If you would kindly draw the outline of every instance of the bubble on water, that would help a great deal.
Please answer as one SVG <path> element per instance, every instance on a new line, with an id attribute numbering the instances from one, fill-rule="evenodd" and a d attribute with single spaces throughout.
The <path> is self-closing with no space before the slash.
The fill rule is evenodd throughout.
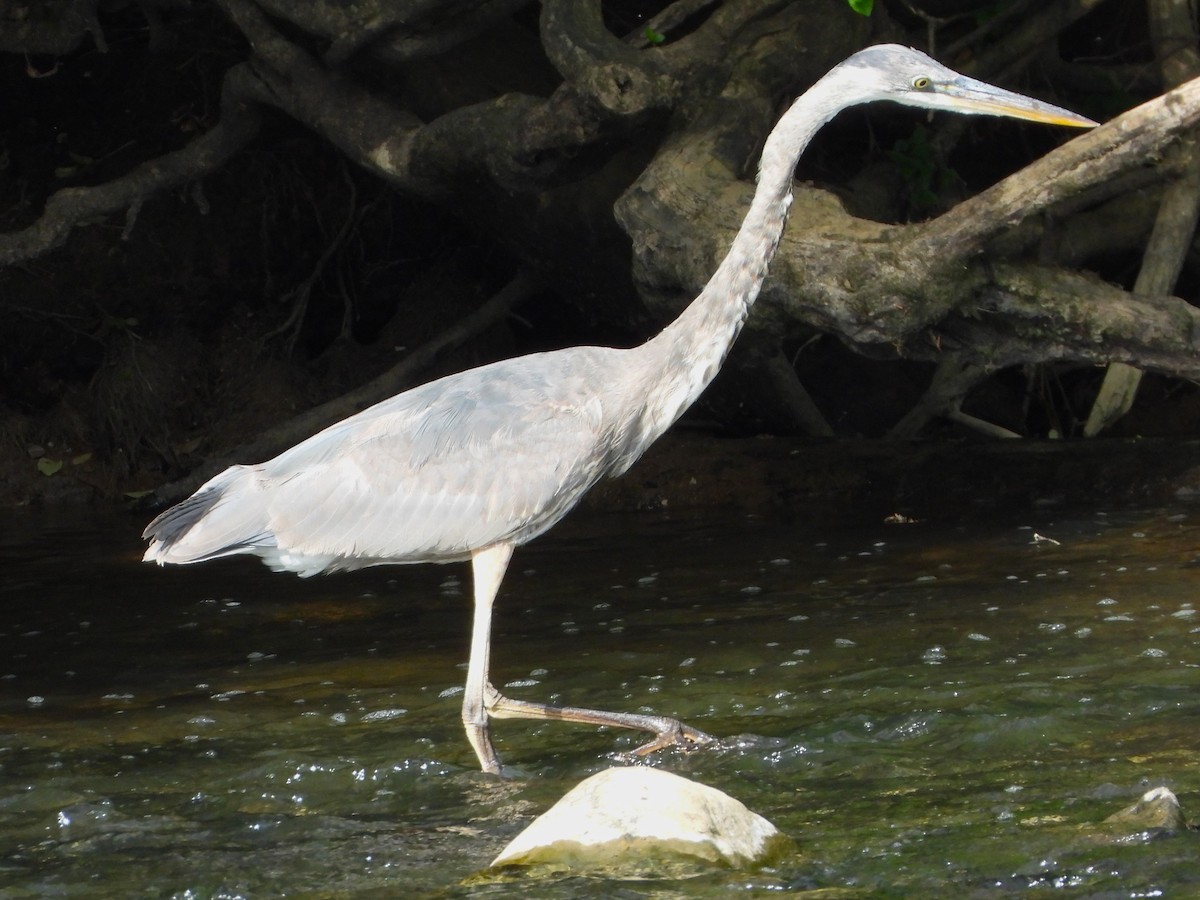
<path id="1" fill-rule="evenodd" d="M 636 580 L 639 587 L 645 587 L 654 585 L 658 579 L 658 573 L 653 573 L 649 575 L 640 577 Z"/>
<path id="2" fill-rule="evenodd" d="M 26 702 L 31 706 L 35 707 L 42 706 L 46 702 L 44 696 L 37 695 L 33 695 L 26 698 Z"/>
<path id="3" fill-rule="evenodd" d="M 1092 628 L 1086 626 L 1082 626 L 1074 630 L 1073 635 L 1079 638 L 1084 638 L 1090 636 L 1092 633 Z"/>
<path id="4" fill-rule="evenodd" d="M 846 648 L 858 646 L 856 642 L 847 638 L 835 638 L 834 643 L 835 647 Z"/>
<path id="5" fill-rule="evenodd" d="M 1150 658 L 1163 658 L 1168 655 L 1166 651 L 1161 649 L 1152 647 L 1145 650 L 1139 655 Z"/>
<path id="6" fill-rule="evenodd" d="M 1197 613 L 1196 609 L 1187 608 L 1183 608 L 1171 614 L 1173 617 L 1181 619 L 1194 617 Z"/>
<path id="7" fill-rule="evenodd" d="M 1039 623 L 1038 628 L 1039 630 L 1050 633 L 1057 633 L 1065 630 L 1067 626 L 1063 623 L 1059 622 L 1046 622 L 1042 623 Z"/>
<path id="8" fill-rule="evenodd" d="M 519 679 L 512 679 L 505 684 L 505 688 L 522 688 L 537 686 L 541 681 L 531 678 L 521 678 Z"/>
<path id="9" fill-rule="evenodd" d="M 345 724 L 348 720 L 347 714 L 340 712 L 330 714 L 329 719 L 331 723 L 339 725 Z"/>
<path id="10" fill-rule="evenodd" d="M 1135 620 L 1131 615 L 1119 614 L 1105 617 L 1102 621 L 1109 622 L 1131 622 Z"/>
<path id="11" fill-rule="evenodd" d="M 803 614 L 799 614 L 788 617 L 788 621 L 793 622 L 802 622 L 810 620 L 810 616 Z"/>
<path id="12" fill-rule="evenodd" d="M 986 635 L 977 632 L 973 632 L 966 635 L 968 640 L 980 642 L 988 642 L 992 639 Z"/>
<path id="13" fill-rule="evenodd" d="M 407 715 L 408 710 L 404 708 L 390 708 L 369 712 L 362 716 L 360 721 L 367 723 L 386 721 Z"/>
<path id="14" fill-rule="evenodd" d="M 457 685 L 446 688 L 437 694 L 438 698 L 444 699 L 463 693 L 464 687 L 460 685 Z"/>
<path id="15" fill-rule="evenodd" d="M 1115 605 L 1119 602 L 1113 598 L 1109 597 L 1105 597 L 1098 601 L 1097 600 L 1097 605 L 1104 606 L 1108 606 Z"/>
<path id="16" fill-rule="evenodd" d="M 756 585 L 748 585 L 740 589 L 742 594 L 758 594 L 762 592 L 762 588 Z"/>
<path id="17" fill-rule="evenodd" d="M 937 664 L 946 659 L 947 654 L 945 648 L 939 645 L 934 645 L 927 649 L 921 656 L 922 661 L 928 664 Z"/>
<path id="18" fill-rule="evenodd" d="M 790 564 L 790 559 L 781 557 L 770 560 L 770 565 L 781 566 L 786 566 Z"/>
<path id="19" fill-rule="evenodd" d="M 917 583 L 924 583 L 933 582 L 937 580 L 937 576 L 933 575 L 922 575 L 913 580 Z"/>
<path id="20" fill-rule="evenodd" d="M 679 667 L 689 667 L 694 665 L 696 661 L 696 657 L 688 657 L 683 660 L 679 663 Z"/>

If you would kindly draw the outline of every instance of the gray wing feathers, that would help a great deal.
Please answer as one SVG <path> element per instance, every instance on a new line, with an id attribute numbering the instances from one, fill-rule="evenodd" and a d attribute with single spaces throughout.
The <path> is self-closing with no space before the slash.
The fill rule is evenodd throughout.
<path id="1" fill-rule="evenodd" d="M 194 497 L 163 514 L 146 531 L 153 541 L 146 558 L 167 562 L 185 562 L 238 553 L 256 553 L 273 567 L 305 574 L 385 563 L 444 561 L 468 558 L 472 551 L 504 540 L 520 544 L 554 525 L 610 467 L 612 437 L 597 387 L 613 381 L 617 351 L 583 347 L 569 354 L 546 354 L 500 363 L 451 376 L 399 395 L 328 428 L 260 466 L 231 468 L 204 486 Z"/>
<path id="2" fill-rule="evenodd" d="M 190 498 L 164 512 L 150 523 L 142 536 L 152 540 L 143 559 L 163 563 L 188 563 L 241 553 L 255 553 L 273 542 L 260 504 L 256 500 L 254 467 L 235 466 L 226 470 L 205 484 Z"/>
<path id="3" fill-rule="evenodd" d="M 583 416 L 538 417 L 504 422 L 489 433 L 479 428 L 479 415 L 462 418 L 449 414 L 424 416 L 408 423 L 379 419 L 347 442 L 323 461 L 301 470 L 272 488 L 267 509 L 270 526 L 280 550 L 293 559 L 328 557 L 327 568 L 351 568 L 383 561 L 412 562 L 468 558 L 471 551 L 504 540 L 524 541 L 552 525 L 600 475 L 593 458 L 600 424 Z"/>

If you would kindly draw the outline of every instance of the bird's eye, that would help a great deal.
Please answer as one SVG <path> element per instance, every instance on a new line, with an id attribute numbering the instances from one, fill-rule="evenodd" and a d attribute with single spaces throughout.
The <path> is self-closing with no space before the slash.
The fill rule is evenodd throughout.
<path id="1" fill-rule="evenodd" d="M 931 81 L 929 77 L 925 76 L 918 76 L 913 79 L 912 85 L 917 90 L 928 90 L 931 86 Z"/>

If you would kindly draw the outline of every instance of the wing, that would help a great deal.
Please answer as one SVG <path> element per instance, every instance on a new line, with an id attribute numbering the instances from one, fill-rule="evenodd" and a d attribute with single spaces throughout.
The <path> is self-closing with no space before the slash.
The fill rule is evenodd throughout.
<path id="1" fill-rule="evenodd" d="M 404 393 L 333 426 L 257 468 L 259 493 L 264 506 L 265 531 L 273 535 L 273 549 L 254 549 L 274 566 L 304 573 L 393 562 L 446 561 L 467 558 L 471 551 L 502 541 L 523 543 L 555 524 L 612 465 L 620 430 L 599 394 L 617 388 L 619 350 L 576 348 L 506 361 L 444 378 Z"/>

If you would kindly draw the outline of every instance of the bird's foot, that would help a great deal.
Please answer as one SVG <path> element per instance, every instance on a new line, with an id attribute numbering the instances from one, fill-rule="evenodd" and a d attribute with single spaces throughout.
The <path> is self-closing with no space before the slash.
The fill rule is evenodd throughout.
<path id="1" fill-rule="evenodd" d="M 672 747 L 686 751 L 693 751 L 705 746 L 716 744 L 718 740 L 710 735 L 676 720 L 666 720 L 662 730 L 651 740 L 632 751 L 633 756 L 642 757 L 654 752 Z"/>

